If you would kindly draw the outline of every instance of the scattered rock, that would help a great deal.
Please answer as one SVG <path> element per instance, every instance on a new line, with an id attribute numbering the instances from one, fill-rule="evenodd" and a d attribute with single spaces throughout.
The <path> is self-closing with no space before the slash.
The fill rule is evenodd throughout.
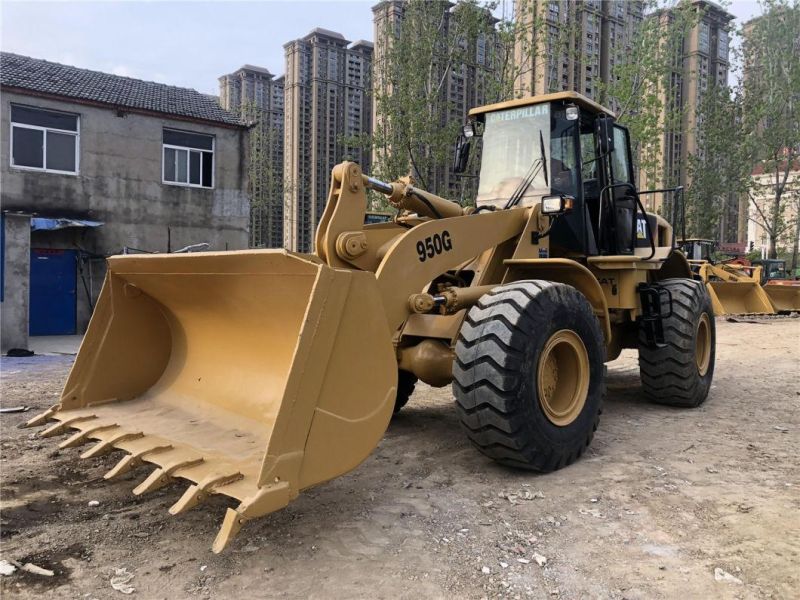
<path id="1" fill-rule="evenodd" d="M 484 566 L 481 568 L 481 572 L 486 575 L 489 575 L 491 572 L 490 568 L 488 566 Z"/>
<path id="2" fill-rule="evenodd" d="M 16 567 L 12 564 L 6 560 L 0 560 L 0 575 L 5 576 L 10 576 L 16 571 Z"/>
<path id="3" fill-rule="evenodd" d="M 715 468 L 710 466 L 705 468 L 707 472 L 712 474 L 720 472 Z"/>
<path id="4" fill-rule="evenodd" d="M 134 573 L 129 573 L 125 567 L 119 569 L 115 569 L 115 576 L 112 577 L 110 581 L 112 588 L 124 594 L 130 594 L 134 593 L 135 589 L 130 583 L 134 576 Z"/>
<path id="5" fill-rule="evenodd" d="M 525 489 L 523 490 L 519 490 L 515 492 L 511 492 L 503 491 L 498 494 L 498 497 L 506 499 L 512 504 L 516 504 L 520 501 L 530 501 L 536 499 L 544 499 L 544 494 L 540 491 L 532 491 Z"/>
<path id="6" fill-rule="evenodd" d="M 49 577 L 53 577 L 55 575 L 54 571 L 47 569 L 43 568 L 31 563 L 25 563 L 21 568 L 21 570 L 37 575 Z"/>
<path id="7" fill-rule="evenodd" d="M 523 558 L 517 558 L 517 562 L 521 563 L 522 564 L 529 564 L 530 562 L 530 560 Z"/>
<path id="8" fill-rule="evenodd" d="M 203 572 L 207 569 L 207 565 L 204 565 L 200 566 L 200 571 Z"/>
<path id="9" fill-rule="evenodd" d="M 502 562 L 498 563 L 500 564 L 501 568 L 505 569 L 509 567 L 508 563 L 500 561 Z"/>
<path id="10" fill-rule="evenodd" d="M 738 578 L 722 569 L 718 567 L 714 569 L 714 577 L 716 581 L 717 581 L 735 584 L 742 584 L 743 582 Z"/>
<path id="11" fill-rule="evenodd" d="M 548 561 L 546 557 L 540 554 L 534 552 L 533 557 L 533 558 L 537 564 L 541 567 L 544 567 L 547 563 Z"/>
<path id="12" fill-rule="evenodd" d="M 774 429 L 782 433 L 786 433 L 789 431 L 788 427 L 786 427 L 782 425 L 777 425 L 773 427 L 775 428 Z"/>
<path id="13" fill-rule="evenodd" d="M 100 502 L 96 500 L 93 500 L 88 502 L 88 506 L 91 507 L 96 507 L 100 505 Z"/>

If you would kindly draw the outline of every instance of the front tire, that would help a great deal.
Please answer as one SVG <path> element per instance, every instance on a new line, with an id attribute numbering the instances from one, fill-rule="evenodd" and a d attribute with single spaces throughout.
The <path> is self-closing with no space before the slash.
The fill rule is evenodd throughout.
<path id="1" fill-rule="evenodd" d="M 643 327 L 639 332 L 639 362 L 642 385 L 646 398 L 653 402 L 676 407 L 693 408 L 701 405 L 707 398 L 714 374 L 716 341 L 714 314 L 710 298 L 703 283 L 688 279 L 669 279 L 659 282 L 660 286 L 669 290 L 672 296 L 672 315 L 662 321 L 665 347 L 655 347 L 648 344 Z"/>
<path id="2" fill-rule="evenodd" d="M 599 323 L 587 299 L 572 286 L 546 281 L 520 281 L 496 288 L 484 296 L 468 313 L 457 342 L 453 389 L 461 422 L 471 442 L 485 455 L 503 464 L 544 472 L 556 470 L 577 460 L 588 446 L 598 425 L 604 393 L 604 370 L 605 344 Z"/>

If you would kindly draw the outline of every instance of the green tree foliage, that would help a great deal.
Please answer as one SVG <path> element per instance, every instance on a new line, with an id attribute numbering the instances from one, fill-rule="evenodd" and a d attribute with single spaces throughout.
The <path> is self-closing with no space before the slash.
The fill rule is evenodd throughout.
<path id="1" fill-rule="evenodd" d="M 450 3 L 440 0 L 410 0 L 405 4 L 402 21 L 395 28 L 391 22 L 381 34 L 387 40 L 383 55 L 376 58 L 374 68 L 376 80 L 375 90 L 376 116 L 372 141 L 376 160 L 373 169 L 377 176 L 390 179 L 412 171 L 429 190 L 442 194 L 452 192 L 454 184 L 449 173 L 454 142 L 462 125 L 466 110 L 476 104 L 498 99 L 512 84 L 498 82 L 495 73 L 501 72 L 508 78 L 513 68 L 513 44 L 508 45 L 509 33 L 498 39 L 491 11 L 493 4 L 482 4 L 474 0 L 463 0 L 450 9 Z M 457 107 L 448 94 L 448 88 L 456 90 L 461 85 L 466 106 Z M 488 71 L 486 65 L 492 65 L 490 73 L 479 72 L 470 85 L 465 85 L 471 71 Z"/>
<path id="2" fill-rule="evenodd" d="M 599 85 L 601 102 L 615 111 L 618 121 L 629 129 L 633 154 L 638 171 L 646 180 L 648 187 L 667 187 L 677 185 L 677 173 L 664 173 L 662 142 L 666 137 L 678 134 L 681 130 L 684 114 L 677 95 L 679 87 L 676 82 L 683 69 L 683 41 L 687 34 L 699 21 L 701 13 L 688 2 L 675 4 L 669 0 L 646 0 L 644 4 L 645 17 L 625 43 L 617 46 L 610 80 Z"/>
<path id="3" fill-rule="evenodd" d="M 752 179 L 747 192 L 752 207 L 751 218 L 764 228 L 769 236 L 769 258 L 775 258 L 778 253 L 778 245 L 782 238 L 788 238 L 793 248 L 792 270 L 797 267 L 797 242 L 800 225 L 798 218 L 800 177 L 795 176 L 800 164 L 800 2 L 796 0 L 763 0 L 762 5 L 762 16 L 746 28 L 742 50 L 744 70 L 741 98 L 742 110 L 745 120 L 744 133 L 751 152 L 750 159 L 768 177 Z"/>
<path id="4" fill-rule="evenodd" d="M 697 151 L 689 157 L 688 171 L 691 182 L 686 196 L 688 227 L 693 236 L 716 239 L 718 232 L 721 212 L 733 202 L 738 203 L 738 197 L 746 191 L 750 181 L 752 148 L 746 133 L 739 90 L 732 90 L 726 85 L 715 85 L 711 84 L 698 108 L 696 137 Z"/>
<path id="5" fill-rule="evenodd" d="M 247 190 L 251 206 L 250 221 L 250 235 L 249 246 L 254 247 L 280 247 L 282 243 L 282 235 L 273 235 L 273 231 L 282 231 L 284 192 L 283 169 L 276 159 L 277 153 L 282 145 L 282 132 L 269 121 L 269 115 L 251 102 L 244 101 L 238 109 L 239 116 L 244 122 L 250 124 L 249 139 L 248 184 Z"/>

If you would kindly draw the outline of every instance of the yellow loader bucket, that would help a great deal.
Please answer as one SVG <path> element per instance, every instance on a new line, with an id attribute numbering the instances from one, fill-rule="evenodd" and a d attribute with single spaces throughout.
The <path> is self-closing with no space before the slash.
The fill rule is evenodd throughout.
<path id="1" fill-rule="evenodd" d="M 712 301 L 712 305 L 716 316 L 732 314 L 749 314 L 753 313 L 766 314 L 774 314 L 775 311 L 762 287 L 755 281 L 737 281 L 733 282 L 721 281 L 709 281 L 706 286 Z"/>
<path id="2" fill-rule="evenodd" d="M 180 478 L 192 483 L 169 512 L 176 515 L 191 508 L 211 494 L 223 494 L 239 500 L 238 509 L 228 509 L 213 549 L 219 553 L 246 520 L 283 508 L 304 489 L 352 470 L 370 454 L 385 432 L 393 410 L 397 381 L 397 363 L 376 281 L 373 273 L 332 269 L 313 256 L 266 250 L 182 255 L 144 255 L 112 257 L 98 304 L 59 403 L 29 422 L 29 426 L 58 421 L 40 434 L 46 437 L 77 429 L 60 447 L 72 447 L 95 439 L 99 442 L 81 456 L 86 458 L 121 449 L 127 453 L 106 475 L 107 480 L 148 462 L 158 467 L 134 489 L 134 495 L 152 491 Z"/>
<path id="3" fill-rule="evenodd" d="M 800 281 L 795 285 L 771 284 L 766 284 L 763 288 L 776 312 L 789 312 L 800 311 Z"/>

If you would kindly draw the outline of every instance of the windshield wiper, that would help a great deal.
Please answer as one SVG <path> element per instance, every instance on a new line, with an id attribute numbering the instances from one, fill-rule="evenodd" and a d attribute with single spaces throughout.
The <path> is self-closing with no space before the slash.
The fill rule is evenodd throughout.
<path id="1" fill-rule="evenodd" d="M 545 169 L 543 173 L 546 185 L 549 185 L 546 163 L 546 157 L 542 131 L 539 129 L 541 156 L 534 159 L 525 176 L 518 186 L 514 191 L 503 209 L 508 209 L 517 205 L 526 191 L 538 174 L 541 169 Z"/>
<path id="2" fill-rule="evenodd" d="M 545 147 L 544 143 L 543 136 L 541 129 L 539 131 L 540 143 L 540 147 L 542 162 L 543 172 L 545 183 L 549 188 L 548 172 L 546 164 L 547 160 Z"/>

